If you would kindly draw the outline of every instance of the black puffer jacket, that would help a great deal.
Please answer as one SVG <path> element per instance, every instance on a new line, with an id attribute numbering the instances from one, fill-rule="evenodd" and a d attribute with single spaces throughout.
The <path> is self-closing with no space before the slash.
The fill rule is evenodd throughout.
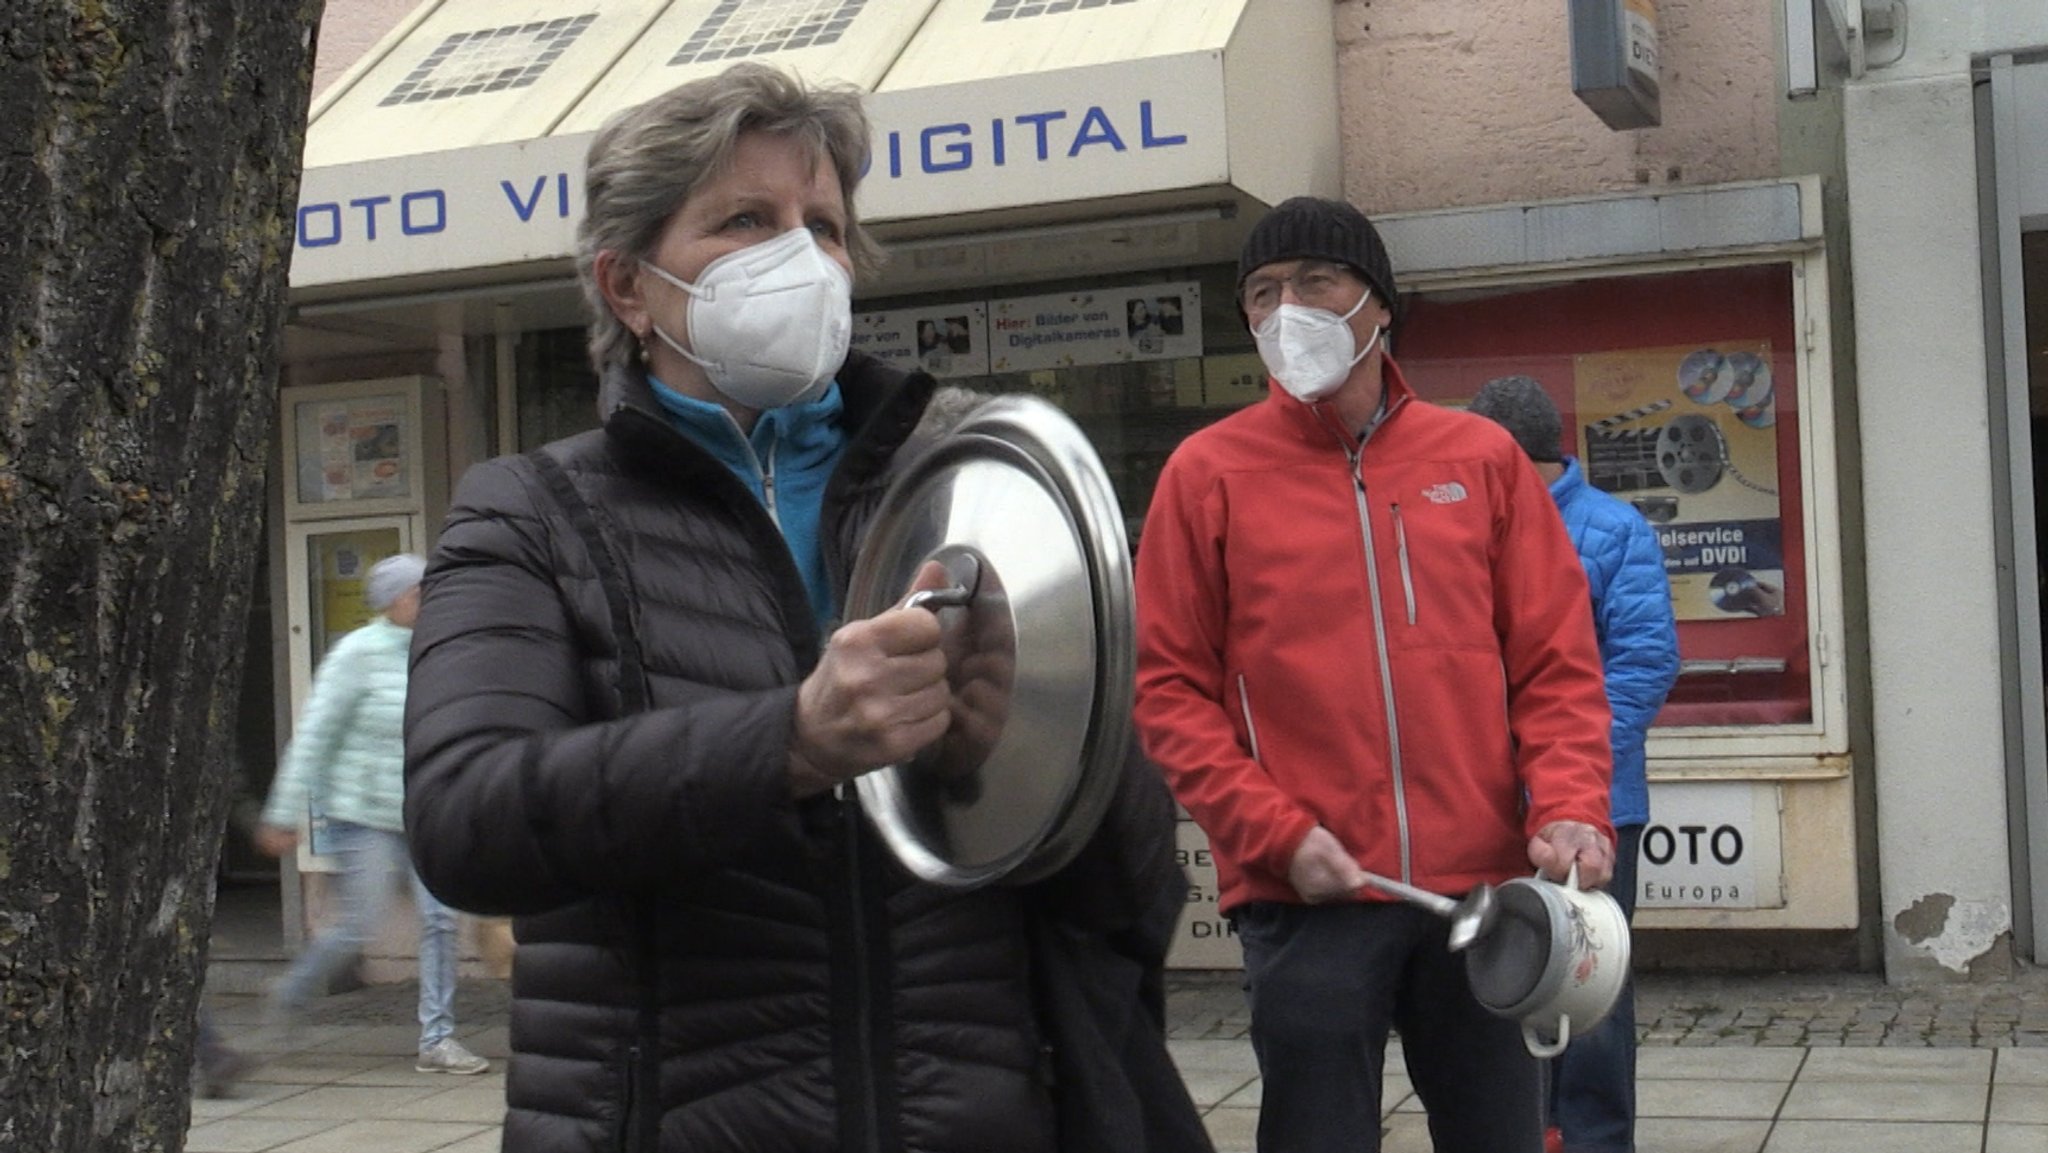
<path id="1" fill-rule="evenodd" d="M 913 881 L 896 866 L 854 807 L 829 796 L 792 802 L 785 773 L 798 685 L 821 648 L 800 576 L 767 513 L 727 469 L 672 428 L 637 373 L 606 380 L 603 429 L 476 467 L 463 479 L 430 566 L 415 636 L 407 728 L 407 827 L 425 883 L 452 906 L 518 917 L 505 1149 L 516 1151 L 954 1151 L 1043 1153 L 1084 1144 L 1054 1100 L 1054 1070 L 1088 1066 L 1090 1057 L 1064 1051 L 1043 982 L 1108 987 L 1097 999 L 1131 1003 L 1095 1056 L 1158 1066 L 1157 977 L 1182 879 L 1172 860 L 1172 808 L 1154 773 L 1135 762 L 1103 831 L 1066 873 L 1029 888 L 992 887 L 964 895 Z M 821 536 L 842 589 L 854 541 L 934 388 L 929 376 L 904 376 L 856 354 L 839 374 L 852 441 L 826 491 Z M 1170 1134 L 1157 1148 L 1200 1148 L 1200 1130 L 1183 1095 L 1160 1115 L 1104 1122 Z"/>

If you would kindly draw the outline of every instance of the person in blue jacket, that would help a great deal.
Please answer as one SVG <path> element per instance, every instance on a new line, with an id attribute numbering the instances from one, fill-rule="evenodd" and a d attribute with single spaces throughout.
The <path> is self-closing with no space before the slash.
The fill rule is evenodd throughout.
<path id="1" fill-rule="evenodd" d="M 1535 379 L 1519 375 L 1490 380 L 1475 397 L 1469 410 L 1498 422 L 1513 435 L 1549 486 L 1587 575 L 1612 719 L 1611 819 L 1617 836 L 1616 864 L 1609 889 L 1632 920 L 1640 840 L 1650 814 L 1644 749 L 1648 730 L 1679 673 L 1680 661 L 1669 584 L 1656 531 L 1634 507 L 1590 485 L 1577 459 L 1562 453 L 1562 423 L 1558 409 Z M 1574 1040 L 1552 1068 L 1549 1101 L 1554 1149 L 1634 1153 L 1636 1024 L 1631 981 L 1602 1025 Z"/>

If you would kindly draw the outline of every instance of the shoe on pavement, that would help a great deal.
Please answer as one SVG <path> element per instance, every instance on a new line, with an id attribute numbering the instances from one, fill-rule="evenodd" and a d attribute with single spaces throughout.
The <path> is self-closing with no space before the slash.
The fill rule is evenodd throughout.
<path id="1" fill-rule="evenodd" d="M 456 1075 L 474 1075 L 486 1072 L 490 1066 L 489 1061 L 476 1055 L 452 1038 L 447 1038 L 420 1050 L 415 1067 L 416 1071 L 424 1073 L 444 1073 Z"/>
<path id="2" fill-rule="evenodd" d="M 303 1005 L 288 1002 L 283 995 L 283 979 L 270 982 L 263 1000 L 261 1012 L 256 1030 L 246 1041 L 258 1051 L 278 1051 L 298 1048 L 302 1039 L 301 1032 L 304 1021 Z"/>
<path id="3" fill-rule="evenodd" d="M 202 1097 L 218 1099 L 232 1096 L 234 1085 L 252 1068 L 254 1061 L 247 1054 L 218 1043 L 201 1048 L 197 1065 L 199 1087 Z"/>

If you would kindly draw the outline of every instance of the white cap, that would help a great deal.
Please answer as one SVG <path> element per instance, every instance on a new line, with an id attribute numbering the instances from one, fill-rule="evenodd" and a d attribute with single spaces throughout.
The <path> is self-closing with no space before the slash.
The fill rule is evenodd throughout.
<path id="1" fill-rule="evenodd" d="M 365 597 L 370 607 L 377 612 L 384 612 L 406 592 L 420 583 L 426 567 L 425 558 L 412 554 L 399 554 L 380 561 L 373 565 L 366 578 Z"/>

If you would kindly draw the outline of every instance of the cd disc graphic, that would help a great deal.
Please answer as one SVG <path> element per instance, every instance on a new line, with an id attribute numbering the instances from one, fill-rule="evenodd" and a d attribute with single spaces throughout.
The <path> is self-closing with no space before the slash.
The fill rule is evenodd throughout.
<path id="1" fill-rule="evenodd" d="M 1747 427 L 1758 429 L 1771 428 L 1775 423 L 1775 410 L 1768 398 L 1763 404 L 1738 409 L 1736 413 L 1738 419 Z"/>
<path id="2" fill-rule="evenodd" d="M 1768 404 L 1774 392 L 1770 365 L 1761 357 L 1751 352 L 1734 352 L 1727 355 L 1726 362 L 1731 382 L 1726 404 L 1738 409 L 1750 409 Z"/>
<path id="3" fill-rule="evenodd" d="M 1712 602 L 1716 608 L 1724 612 L 1734 613 L 1746 610 L 1748 600 L 1754 597 L 1759 587 L 1758 579 L 1746 569 L 1730 567 L 1717 572 L 1710 583 L 1709 589 Z"/>
<path id="4" fill-rule="evenodd" d="M 1724 400 L 1729 394 L 1734 384 L 1727 357 L 1715 349 L 1700 349 L 1686 355 L 1681 361 L 1678 370 L 1678 384 L 1684 395 L 1701 404 L 1716 404 Z"/>
<path id="5" fill-rule="evenodd" d="M 1725 442 L 1719 428 L 1711 418 L 1700 414 L 1686 414 L 1676 418 L 1659 430 L 1655 447 L 1655 458 L 1659 472 L 1669 486 L 1686 495 L 1702 493 L 1713 487 L 1720 480 L 1726 451 Z"/>

